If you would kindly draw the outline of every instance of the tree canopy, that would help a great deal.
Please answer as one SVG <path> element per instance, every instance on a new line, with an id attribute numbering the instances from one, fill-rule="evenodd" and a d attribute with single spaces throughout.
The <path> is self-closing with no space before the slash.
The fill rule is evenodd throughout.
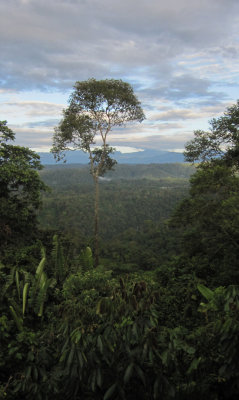
<path id="1" fill-rule="evenodd" d="M 236 104 L 228 108 L 222 117 L 212 119 L 210 122 L 210 130 L 208 131 L 196 130 L 194 139 L 186 144 L 185 149 L 186 147 L 185 155 L 186 161 L 193 162 L 201 162 L 204 164 L 210 162 L 224 162 L 226 165 L 239 167 L 239 99 Z"/>
<path id="2" fill-rule="evenodd" d="M 223 284 L 227 285 L 233 282 L 238 282 L 239 278 L 238 269 L 238 254 L 239 250 L 238 239 L 238 222 L 239 180 L 238 176 L 239 158 L 239 101 L 227 110 L 222 117 L 211 119 L 210 124 L 211 128 L 208 132 L 200 131 L 195 131 L 195 138 L 187 144 L 185 154 L 186 160 L 192 162 L 201 161 L 198 166 L 197 172 L 192 176 L 189 197 L 183 201 L 174 215 L 173 222 L 184 228 L 182 243 L 184 262 L 190 272 L 194 270 L 199 278 L 205 279 L 212 285 Z"/>
<path id="3" fill-rule="evenodd" d="M 55 134 L 53 138 L 53 147 L 52 151 L 59 159 L 63 155 L 65 150 L 80 149 L 89 153 L 89 157 L 91 162 L 92 172 L 96 171 L 96 163 L 99 167 L 97 173 L 101 174 L 104 173 L 106 160 L 109 161 L 107 156 L 114 150 L 107 145 L 107 136 L 114 126 L 121 126 L 128 122 L 137 121 L 141 122 L 145 117 L 139 101 L 135 95 L 131 86 L 127 83 L 120 80 L 108 79 L 98 81 L 92 78 L 86 81 L 76 82 L 73 92 L 69 100 L 69 107 L 63 111 L 63 119 L 55 130 Z M 92 147 L 100 137 L 102 146 L 98 146 L 96 150 Z"/>
<path id="4" fill-rule="evenodd" d="M 0 248 L 4 245 L 15 242 L 22 243 L 23 239 L 29 238 L 36 228 L 36 212 L 40 205 L 40 191 L 46 189 L 46 187 L 40 178 L 38 172 L 42 167 L 40 163 L 40 158 L 36 153 L 25 147 L 16 146 L 7 142 L 15 140 L 15 134 L 7 125 L 7 121 L 0 121 L 0 168 L 1 172 L 0 177 L 0 239 L 1 244 Z"/>

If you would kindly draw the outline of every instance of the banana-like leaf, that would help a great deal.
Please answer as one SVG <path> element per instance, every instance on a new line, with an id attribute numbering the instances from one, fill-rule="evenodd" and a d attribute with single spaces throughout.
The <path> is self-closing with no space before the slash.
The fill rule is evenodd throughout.
<path id="1" fill-rule="evenodd" d="M 32 290 L 31 296 L 31 300 L 34 304 L 35 303 L 37 296 L 38 298 L 37 290 L 39 290 L 39 286 L 41 287 L 46 278 L 44 276 L 44 269 L 46 261 L 46 253 L 44 248 L 42 247 L 41 251 L 42 255 L 42 258 L 36 270 L 35 278 Z"/>
<path id="2" fill-rule="evenodd" d="M 44 303 L 42 302 L 40 306 L 40 308 L 38 314 L 39 317 L 42 317 L 43 313 L 43 311 Z"/>
<path id="3" fill-rule="evenodd" d="M 69 370 L 71 368 L 75 353 L 75 345 L 73 344 L 71 348 L 68 356 L 66 365 Z"/>
<path id="4" fill-rule="evenodd" d="M 37 275 L 38 279 L 40 279 L 44 269 L 46 261 L 46 253 L 44 248 L 41 249 L 42 254 L 42 258 L 37 268 L 36 273 L 36 277 Z"/>
<path id="5" fill-rule="evenodd" d="M 96 306 L 96 314 L 98 315 L 102 315 L 102 314 L 110 312 L 110 311 L 112 308 L 112 302 L 110 298 L 108 297 L 104 297 L 100 299 Z"/>
<path id="6" fill-rule="evenodd" d="M 27 379 L 29 379 L 31 375 L 32 370 L 32 366 L 28 366 L 26 370 L 26 373 L 25 374 Z"/>
<path id="7" fill-rule="evenodd" d="M 16 284 L 18 295 L 19 301 L 20 299 L 20 285 L 19 278 L 19 274 L 18 270 L 16 270 L 15 277 Z"/>
<path id="8" fill-rule="evenodd" d="M 134 363 L 130 363 L 127 368 L 124 375 L 124 383 L 128 383 L 132 375 L 134 368 Z"/>
<path id="9" fill-rule="evenodd" d="M 9 306 L 11 313 L 18 329 L 20 332 L 23 328 L 23 322 L 22 318 L 18 316 L 14 308 L 12 307 L 14 306 Z"/>
<path id="10" fill-rule="evenodd" d="M 38 370 L 35 365 L 34 367 L 33 365 L 33 377 L 35 382 L 39 381 L 38 380 L 39 375 Z"/>
<path id="11" fill-rule="evenodd" d="M 155 400 L 158 399 L 158 395 L 160 386 L 159 383 L 159 379 L 157 378 L 154 383 L 153 392 L 153 394 L 154 392 L 153 397 Z"/>
<path id="12" fill-rule="evenodd" d="M 22 313 L 24 317 L 27 301 L 27 296 L 29 284 L 29 282 L 28 282 L 26 283 L 25 284 L 23 290 L 22 308 Z"/>
<path id="13" fill-rule="evenodd" d="M 141 368 L 137 365 L 135 365 L 135 369 L 137 373 L 138 376 L 141 380 L 144 385 L 145 386 L 146 386 L 146 382 L 144 374 Z"/>
<path id="14" fill-rule="evenodd" d="M 44 287 L 46 283 L 47 279 L 47 276 L 45 272 L 43 270 L 40 277 L 40 288 Z"/>
<path id="15" fill-rule="evenodd" d="M 37 301 L 39 305 L 39 309 L 38 316 L 41 317 L 42 317 L 43 313 L 44 301 L 45 303 L 46 295 L 47 291 L 51 282 L 51 279 L 47 279 L 46 275 L 44 273 L 45 277 L 45 278 L 42 282 Z"/>
<path id="16" fill-rule="evenodd" d="M 96 380 L 98 387 L 100 387 L 101 389 L 102 385 L 102 375 L 101 370 L 99 367 L 97 370 L 96 376 Z"/>
<path id="17" fill-rule="evenodd" d="M 116 383 L 111 386 L 110 387 L 106 392 L 104 396 L 103 400 L 109 400 L 111 398 L 117 387 L 117 384 Z"/>
<path id="18" fill-rule="evenodd" d="M 205 286 L 201 284 L 198 284 L 197 287 L 200 292 L 203 296 L 204 297 L 209 301 L 213 298 L 214 292 Z"/>
<path id="19" fill-rule="evenodd" d="M 192 373 L 193 371 L 197 370 L 198 366 L 200 363 L 202 359 L 201 357 L 197 358 L 194 358 L 191 363 L 186 373 L 188 375 Z"/>
<path id="20" fill-rule="evenodd" d="M 97 346 L 101 354 L 103 354 L 103 345 L 102 340 L 100 334 L 97 339 Z"/>

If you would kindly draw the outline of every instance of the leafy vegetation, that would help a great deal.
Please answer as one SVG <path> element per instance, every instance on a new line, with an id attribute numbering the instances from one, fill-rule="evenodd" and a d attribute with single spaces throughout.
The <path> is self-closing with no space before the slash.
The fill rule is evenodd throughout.
<path id="1" fill-rule="evenodd" d="M 37 154 L 27 148 L 10 144 L 16 138 L 11 129 L 8 128 L 6 121 L 0 121 L 0 166 L 1 170 L 0 179 L 0 255 L 9 244 L 16 246 L 24 244 L 24 241 L 30 241 L 34 234 L 37 226 L 36 213 L 40 205 L 40 192 L 47 189 L 39 177 L 38 171 L 42 168 Z"/>
<path id="2" fill-rule="evenodd" d="M 41 172 L 41 177 L 53 190 L 44 195 L 42 212 L 39 214 L 41 225 L 33 242 L 18 244 L 4 242 L 4 257 L 0 266 L 1 298 L 0 335 L 0 399 L 74 399 L 105 400 L 136 399 L 195 400 L 205 398 L 209 400 L 237 400 L 239 393 L 239 367 L 238 363 L 239 340 L 238 209 L 239 178 L 235 159 L 229 164 L 226 152 L 199 164 L 188 182 L 189 166 L 148 166 L 134 167 L 118 166 L 115 177 L 106 175 L 112 181 L 101 181 L 102 240 L 100 244 L 100 265 L 95 269 L 90 233 L 92 186 L 84 168 L 51 168 Z M 222 123 L 225 130 L 227 119 Z M 197 146 L 197 135 L 193 147 Z"/>

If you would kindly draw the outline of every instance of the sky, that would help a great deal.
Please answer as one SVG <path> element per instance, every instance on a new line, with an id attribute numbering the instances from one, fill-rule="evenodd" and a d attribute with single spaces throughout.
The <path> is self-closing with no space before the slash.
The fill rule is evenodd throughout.
<path id="1" fill-rule="evenodd" d="M 112 131 L 109 138 L 109 144 L 123 151 L 142 149 L 150 149 L 174 151 L 183 151 L 186 142 L 193 138 L 193 132 L 198 129 L 208 130 L 208 120 L 221 116 L 230 105 L 235 104 L 239 96 L 239 0 L 44 0 L 0 0 L 0 120 L 8 120 L 8 125 L 16 134 L 15 144 L 29 147 L 37 151 L 47 151 L 51 148 L 54 129 L 62 118 L 62 110 L 67 107 L 69 97 L 76 81 L 82 81 L 93 77 L 97 79 L 121 79 L 131 84 L 147 118 L 141 123 L 135 123 Z"/>

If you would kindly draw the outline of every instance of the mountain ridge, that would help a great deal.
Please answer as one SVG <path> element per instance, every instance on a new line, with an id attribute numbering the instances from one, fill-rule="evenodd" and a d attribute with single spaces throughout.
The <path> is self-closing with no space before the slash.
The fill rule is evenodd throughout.
<path id="1" fill-rule="evenodd" d="M 145 149 L 141 151 L 129 153 L 123 153 L 116 151 L 112 154 L 112 158 L 113 158 L 120 164 L 150 164 L 154 163 L 158 164 L 165 163 L 184 163 L 184 157 L 182 153 L 176 152 L 172 152 L 160 150 Z M 66 151 L 66 156 L 65 158 L 68 164 L 88 164 L 89 162 L 88 154 L 87 154 L 79 150 L 74 151 Z M 52 153 L 46 152 L 37 152 L 40 158 L 43 165 L 50 165 L 63 164 L 64 160 L 59 161 L 61 162 L 56 162 Z"/>

